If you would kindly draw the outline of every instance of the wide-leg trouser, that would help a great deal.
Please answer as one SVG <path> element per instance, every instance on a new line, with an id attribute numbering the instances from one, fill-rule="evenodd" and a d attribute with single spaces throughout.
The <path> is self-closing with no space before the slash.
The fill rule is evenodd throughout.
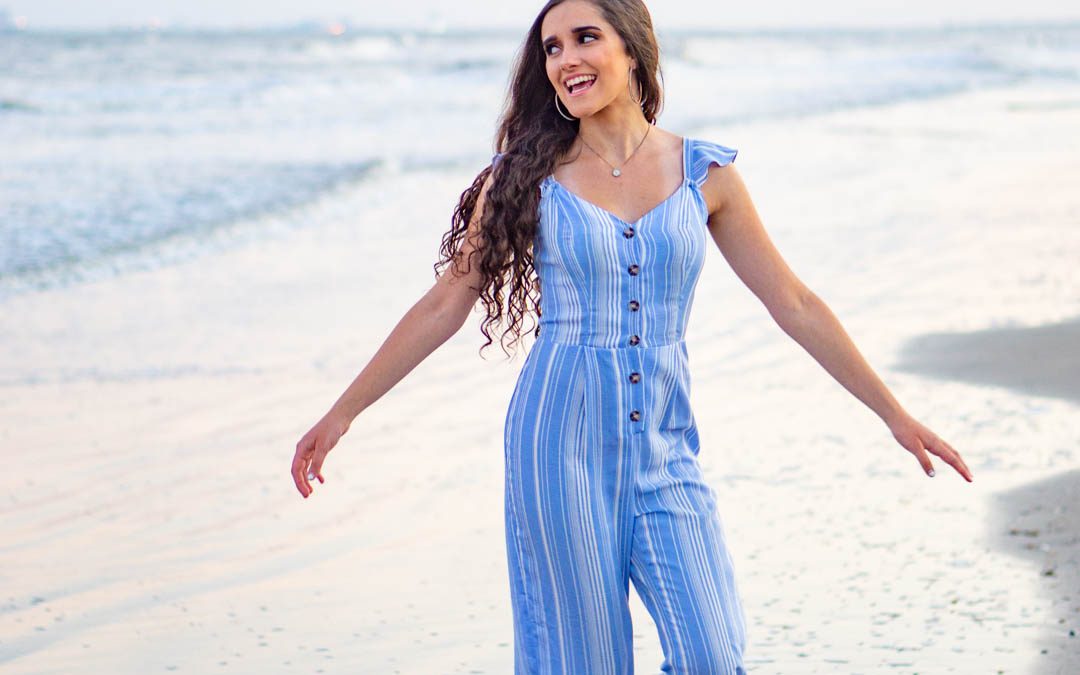
<path id="1" fill-rule="evenodd" d="M 516 675 L 632 675 L 634 666 L 628 595 L 631 580 L 657 625 L 665 657 L 660 672 L 699 675 L 742 675 L 747 626 L 713 490 L 704 482 L 698 461 L 698 432 L 690 409 L 685 343 L 680 342 L 643 349 L 606 349 L 540 340 L 534 344 L 512 396 L 506 422 L 505 524 L 513 618 Z M 641 375 L 631 384 L 629 373 Z"/>

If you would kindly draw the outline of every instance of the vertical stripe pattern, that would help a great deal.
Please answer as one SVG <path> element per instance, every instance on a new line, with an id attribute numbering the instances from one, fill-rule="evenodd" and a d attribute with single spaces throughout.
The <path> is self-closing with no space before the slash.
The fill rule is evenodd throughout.
<path id="1" fill-rule="evenodd" d="M 628 596 L 631 581 L 657 624 L 664 655 L 661 672 L 700 675 L 743 675 L 746 623 L 713 489 L 705 483 L 698 461 L 698 432 L 689 400 L 690 380 L 685 328 L 705 255 L 707 208 L 700 190 L 710 166 L 733 162 L 737 150 L 704 140 L 683 138 L 683 181 L 671 195 L 632 224 L 566 189 L 550 175 L 541 182 L 540 225 L 534 245 L 534 260 L 541 285 L 540 332 L 526 359 L 511 396 L 505 422 L 505 529 L 513 616 L 515 675 L 633 675 L 633 651 Z"/>

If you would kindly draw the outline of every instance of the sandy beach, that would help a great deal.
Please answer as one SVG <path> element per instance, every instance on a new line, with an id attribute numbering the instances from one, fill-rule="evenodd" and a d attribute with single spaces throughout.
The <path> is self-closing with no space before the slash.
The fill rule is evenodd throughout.
<path id="1" fill-rule="evenodd" d="M 0 313 L 0 443 L 9 466 L 0 479 L 0 671 L 15 673 L 397 673 L 413 675 L 512 673 L 512 636 L 503 533 L 502 417 L 524 354 L 507 363 L 496 345 L 479 358 L 479 316 L 359 418 L 326 462 L 327 482 L 304 502 L 287 473 L 295 444 L 358 372 L 407 309 L 433 282 L 431 264 L 454 202 L 480 164 L 453 173 L 424 171 L 366 185 L 326 203 L 319 227 L 279 227 L 270 238 L 248 241 L 151 270 L 5 298 Z M 750 621 L 747 663 L 750 673 L 980 673 L 1064 675 L 1080 672 L 1080 327 L 1080 192 L 1080 88 L 992 89 L 825 114 L 792 125 L 776 121 L 674 130 L 739 148 L 738 165 L 774 241 L 796 273 L 828 303 L 900 402 L 962 453 L 976 478 L 968 485 L 941 461 L 930 480 L 881 423 L 780 330 L 713 248 L 699 285 L 687 338 L 705 474 L 715 488 Z M 663 659 L 654 624 L 632 590 L 638 673 L 655 673 Z M 399 225 L 404 204 L 413 227 Z"/>
<path id="2" fill-rule="evenodd" d="M 1038 640 L 1039 653 L 1046 661 L 1034 665 L 1032 673 L 1070 673 L 1080 671 L 1080 641 L 1077 637 L 1080 609 L 1080 468 L 1072 468 L 992 495 L 993 512 L 988 533 L 989 542 L 998 550 L 1020 558 L 1039 571 L 1050 619 L 1056 617 L 1057 627 L 1050 623 Z M 1075 319 L 1030 327 L 1003 327 L 970 332 L 928 334 L 916 337 L 905 345 L 897 368 L 930 377 L 952 379 L 973 384 L 1007 388 L 1027 396 L 1059 398 L 1080 406 L 1080 321 Z M 1080 428 L 1074 415 L 1070 438 L 1080 438 Z"/>

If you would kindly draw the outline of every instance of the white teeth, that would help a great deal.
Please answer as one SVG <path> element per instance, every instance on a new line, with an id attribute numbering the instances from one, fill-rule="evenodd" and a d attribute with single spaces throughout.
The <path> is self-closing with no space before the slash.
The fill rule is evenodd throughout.
<path id="1" fill-rule="evenodd" d="M 577 76 L 566 81 L 565 84 L 568 90 L 572 90 L 574 85 L 583 82 L 591 81 L 596 79 L 596 75 L 580 75 L 582 76 Z"/>

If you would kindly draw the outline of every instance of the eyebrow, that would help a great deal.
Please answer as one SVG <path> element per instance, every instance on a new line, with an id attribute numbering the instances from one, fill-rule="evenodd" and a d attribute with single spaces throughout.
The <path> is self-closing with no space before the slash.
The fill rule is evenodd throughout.
<path id="1" fill-rule="evenodd" d="M 588 30 L 602 31 L 602 29 L 596 26 L 590 25 L 576 27 L 571 29 L 571 32 L 575 34 Z M 556 36 L 549 36 L 542 41 L 542 46 L 546 47 L 550 43 L 557 40 Z"/>

